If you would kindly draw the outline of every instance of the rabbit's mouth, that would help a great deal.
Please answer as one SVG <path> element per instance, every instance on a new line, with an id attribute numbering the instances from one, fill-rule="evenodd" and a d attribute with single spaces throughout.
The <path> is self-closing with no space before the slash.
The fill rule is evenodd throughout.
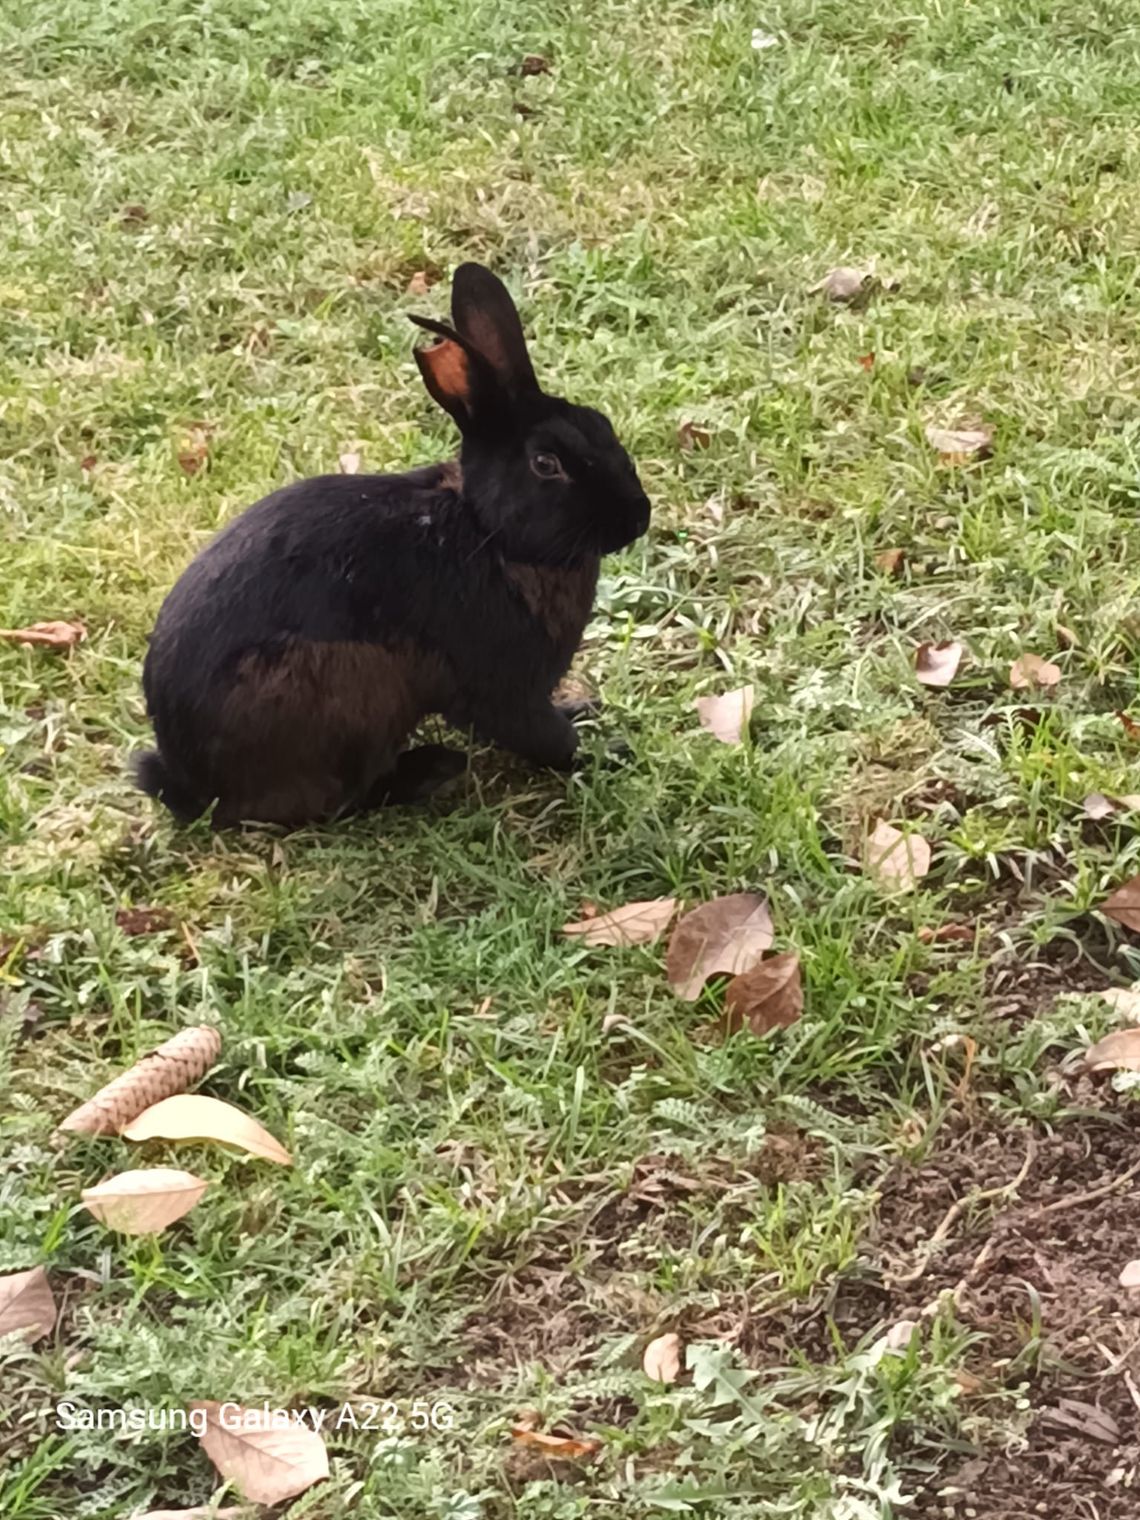
<path id="1" fill-rule="evenodd" d="M 631 501 L 622 502 L 619 508 L 598 524 L 597 540 L 598 548 L 601 553 L 615 552 L 628 546 L 644 535 L 649 527 L 651 508 L 648 498 L 643 495 Z"/>

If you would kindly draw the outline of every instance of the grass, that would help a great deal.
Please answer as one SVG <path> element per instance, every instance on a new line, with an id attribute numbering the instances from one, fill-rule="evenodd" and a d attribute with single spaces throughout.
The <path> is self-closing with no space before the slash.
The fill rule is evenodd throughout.
<path id="1" fill-rule="evenodd" d="M 930 1455 L 1009 1436 L 1025 1420 L 1016 1382 L 968 1404 L 955 1381 L 972 1337 L 947 1313 L 904 1356 L 882 1358 L 835 1335 L 814 1359 L 742 1338 L 741 1326 L 795 1307 L 825 1315 L 830 1285 L 868 1264 L 877 1179 L 897 1156 L 925 1156 L 965 1100 L 983 1123 L 1065 1122 L 1050 1063 L 1109 1024 L 1105 1007 L 1074 997 L 1010 1021 L 995 1009 L 995 969 L 1090 963 L 1106 984 L 1140 979 L 1140 948 L 1095 913 L 1111 886 L 1140 870 L 1138 815 L 1087 823 L 1085 794 L 1137 792 L 1138 748 L 1115 712 L 1140 713 L 1140 395 L 1137 384 L 1140 26 L 1126 4 L 819 0 L 699 3 L 292 0 L 8 0 L 0 20 L 0 624 L 78 616 L 91 635 L 68 659 L 0 647 L 4 1119 L 0 1272 L 46 1263 L 65 1307 L 55 1339 L 0 1352 L 0 1512 L 14 1520 L 108 1516 L 207 1500 L 214 1473 L 190 1435 L 57 1432 L 55 1401 L 173 1406 L 208 1397 L 278 1404 L 445 1400 L 451 1431 L 332 1436 L 332 1473 L 290 1515 L 561 1520 L 577 1515 L 896 1516 Z M 489 261 L 519 290 L 540 374 L 612 415 L 656 503 L 649 539 L 609 564 L 578 667 L 607 700 L 570 782 L 483 751 L 458 798 L 287 837 L 178 832 L 126 783 L 125 755 L 146 738 L 139 663 L 160 600 L 197 545 L 249 502 L 356 449 L 371 470 L 443 458 L 453 441 L 414 373 L 408 310 L 439 311 L 445 291 L 408 296 L 412 273 L 443 274 L 465 257 Z M 134 1056 L 193 1021 L 219 1024 L 225 1048 L 207 1089 L 251 1110 L 297 1154 L 290 1173 L 201 1148 L 169 1152 L 216 1185 L 192 1214 L 160 1238 L 112 1237 L 77 1205 L 79 1189 L 132 1162 L 126 1144 L 52 1139 L 59 1117 Z M 780 946 L 803 957 L 806 1016 L 772 1040 L 707 1038 L 718 994 L 693 1009 L 668 992 L 659 948 L 588 951 L 558 935 L 580 907 L 673 893 L 691 902 L 745 887 L 770 893 Z M 914 895 L 887 902 L 856 868 L 862 831 L 878 815 L 918 826 L 935 846 L 934 870 Z M 596 1464 L 548 1466 L 509 1446 L 508 1428 L 526 1407 L 604 1439 Z M 751 743 L 728 750 L 696 730 L 693 697 L 747 682 L 757 690 Z M 922 429 L 980 418 L 997 428 L 991 460 L 944 469 Z M 645 1340 L 676 1326 L 694 1352 L 694 1377 L 656 1390 L 638 1370 Z M 962 677 L 944 694 L 913 682 L 913 645 L 952 635 L 969 648 Z M 885 285 L 860 311 L 807 293 L 839 263 L 876 268 Z M 1007 689 L 1008 662 L 1026 648 L 1062 664 L 1058 693 L 1030 702 Z M 172 908 L 186 933 L 128 938 L 114 913 L 130 904 Z M 955 917 L 979 926 L 976 944 L 924 945 L 917 930 Z M 978 1040 L 972 1095 L 963 1101 L 947 1033 Z M 177 458 L 204 425 L 209 465 L 187 476 Z M 707 450 L 678 449 L 683 420 L 713 432 Z M 907 551 L 900 579 L 875 567 L 889 548 Z M 549 75 L 514 72 L 525 53 L 549 56 Z M 779 46 L 751 49 L 760 23 Z"/>

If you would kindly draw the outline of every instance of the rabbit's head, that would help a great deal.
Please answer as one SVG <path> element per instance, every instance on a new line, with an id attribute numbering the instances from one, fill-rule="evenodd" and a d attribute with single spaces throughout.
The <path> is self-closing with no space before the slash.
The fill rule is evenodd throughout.
<path id="1" fill-rule="evenodd" d="M 601 413 L 546 394 L 536 380 L 516 308 L 504 284 L 484 267 L 469 262 L 457 268 L 452 287 L 452 326 L 418 317 L 412 319 L 437 336 L 437 343 L 415 352 L 429 394 L 452 416 L 461 430 L 464 495 L 486 533 L 508 560 L 540 564 L 562 564 L 625 547 L 646 531 L 651 509 L 635 468 L 608 420 Z"/>

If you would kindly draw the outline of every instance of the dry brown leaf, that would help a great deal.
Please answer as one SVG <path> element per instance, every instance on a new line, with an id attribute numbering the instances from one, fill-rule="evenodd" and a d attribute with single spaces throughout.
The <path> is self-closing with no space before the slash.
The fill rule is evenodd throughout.
<path id="1" fill-rule="evenodd" d="M 358 452 L 348 451 L 338 455 L 339 472 L 346 475 L 354 475 L 359 472 L 361 464 L 361 456 Z"/>
<path id="2" fill-rule="evenodd" d="M 552 73 L 552 65 L 549 59 L 541 55 L 530 54 L 524 56 L 518 66 L 518 72 L 524 77 L 530 77 Z"/>
<path id="3" fill-rule="evenodd" d="M 874 352 L 869 352 L 856 357 L 860 367 L 869 372 L 874 366 L 876 356 Z"/>
<path id="4" fill-rule="evenodd" d="M 671 1332 L 657 1337 L 646 1346 L 643 1357 L 643 1369 L 646 1375 L 654 1381 L 670 1385 L 677 1380 L 681 1369 L 681 1341 L 678 1334 Z"/>
<path id="5" fill-rule="evenodd" d="M 773 944 L 774 930 L 766 897 L 755 893 L 738 893 L 714 899 L 684 915 L 674 929 L 667 952 L 666 969 L 670 984 L 680 997 L 687 1001 L 696 1001 L 709 977 L 717 975 L 740 975 L 751 970 Z"/>
<path id="6" fill-rule="evenodd" d="M 408 295 L 419 297 L 426 296 L 430 291 L 432 284 L 426 271 L 421 270 L 413 273 L 408 282 L 406 289 Z"/>
<path id="7" fill-rule="evenodd" d="M 1140 1260 L 1132 1260 L 1125 1264 L 1120 1273 L 1118 1280 L 1120 1286 L 1131 1290 L 1140 1289 Z"/>
<path id="8" fill-rule="evenodd" d="M 48 1279 L 42 1266 L 28 1270 L 0 1276 L 0 1340 L 7 1336 L 17 1334 L 31 1343 L 49 1334 L 56 1324 L 57 1309 Z"/>
<path id="9" fill-rule="evenodd" d="M 750 685 L 727 693 L 699 697 L 695 699 L 693 705 L 697 712 L 701 727 L 712 734 L 721 742 L 728 745 L 737 745 L 741 743 L 751 717 L 754 701 L 754 688 Z"/>
<path id="10" fill-rule="evenodd" d="M 880 819 L 866 841 L 864 858 L 866 874 L 873 878 L 883 889 L 890 891 L 911 891 L 929 871 L 931 862 L 931 849 L 929 843 L 918 833 L 905 834 Z"/>
<path id="11" fill-rule="evenodd" d="M 916 649 L 915 666 L 917 680 L 923 685 L 940 688 L 948 686 L 956 676 L 964 651 L 963 647 L 958 641 L 949 640 L 938 642 L 925 642 Z"/>
<path id="12" fill-rule="evenodd" d="M 563 935 L 580 938 L 587 946 L 611 946 L 620 947 L 650 943 L 658 939 L 670 922 L 676 910 L 677 901 L 674 897 L 627 904 L 604 914 L 589 914 L 580 921 L 565 924 L 562 928 Z"/>
<path id="13" fill-rule="evenodd" d="M 200 424 L 190 428 L 177 455 L 178 464 L 184 473 L 190 476 L 196 475 L 207 461 L 208 457 L 211 429 L 204 425 Z"/>
<path id="14" fill-rule="evenodd" d="M 1140 740 L 1140 723 L 1137 723 L 1130 715 L 1123 711 L 1117 711 L 1116 716 L 1124 728 L 1127 735 L 1130 739 Z"/>
<path id="15" fill-rule="evenodd" d="M 1112 1032 L 1091 1046 L 1084 1054 L 1084 1066 L 1090 1072 L 1116 1070 L 1140 1070 L 1140 1028 L 1129 1028 Z"/>
<path id="16" fill-rule="evenodd" d="M 1093 793 L 1085 798 L 1083 804 L 1083 810 L 1086 816 L 1092 820 L 1099 821 L 1114 814 L 1117 806 L 1108 798 L 1101 793 Z"/>
<path id="17" fill-rule="evenodd" d="M 182 1092 L 200 1079 L 216 1060 L 221 1048 L 221 1038 L 218 1031 L 207 1026 L 192 1026 L 181 1031 L 100 1090 L 89 1100 L 66 1117 L 59 1126 L 60 1131 L 97 1135 L 119 1133 L 125 1125 L 163 1098 Z"/>
<path id="18" fill-rule="evenodd" d="M 777 1028 L 788 1027 L 800 1018 L 803 1008 L 802 982 L 799 957 L 789 951 L 765 959 L 746 973 L 734 977 L 726 989 L 725 1014 L 726 1029 L 732 1033 L 747 1024 L 755 1036 L 762 1037 Z"/>
<path id="19" fill-rule="evenodd" d="M 817 284 L 809 288 L 808 294 L 822 294 L 829 300 L 838 304 L 852 303 L 869 291 L 875 279 L 872 274 L 852 266 L 839 266 L 828 271 Z"/>
<path id="20" fill-rule="evenodd" d="M 202 1197 L 209 1183 L 185 1171 L 163 1167 L 129 1171 L 116 1175 L 81 1193 L 82 1202 L 95 1217 L 107 1227 L 125 1234 L 136 1235 L 158 1233 L 190 1211 Z"/>
<path id="21" fill-rule="evenodd" d="M 709 428 L 686 419 L 678 428 L 677 437 L 679 446 L 683 452 L 706 449 L 712 444 L 713 434 Z"/>
<path id="22" fill-rule="evenodd" d="M 1078 646 L 1078 636 L 1073 630 L 1065 625 L 1059 623 L 1055 625 L 1055 630 L 1059 641 L 1065 648 L 1072 649 Z"/>
<path id="23" fill-rule="evenodd" d="M 1032 688 L 1052 689 L 1060 683 L 1062 676 L 1061 669 L 1054 663 L 1047 661 L 1032 653 L 1024 653 L 1011 664 L 1009 675 L 1009 682 L 1012 689 L 1021 690 Z"/>
<path id="24" fill-rule="evenodd" d="M 329 1475 L 327 1450 L 320 1434 L 307 1425 L 290 1422 L 287 1428 L 273 1428 L 273 1410 L 246 1409 L 232 1403 L 201 1401 L 190 1404 L 191 1411 L 204 1411 L 207 1420 L 200 1443 L 222 1477 L 231 1482 L 244 1497 L 258 1504 L 275 1505 L 302 1493 Z"/>
<path id="25" fill-rule="evenodd" d="M 591 1438 L 581 1438 L 541 1432 L 524 1425 L 517 1425 L 511 1428 L 512 1438 L 519 1444 L 537 1448 L 553 1460 L 578 1460 L 592 1457 L 601 1449 L 602 1441 Z"/>
<path id="26" fill-rule="evenodd" d="M 876 567 L 886 575 L 892 577 L 900 576 L 906 561 L 906 550 L 899 548 L 893 548 L 881 552 L 876 555 L 874 561 Z"/>
<path id="27" fill-rule="evenodd" d="M 69 650 L 86 638 L 86 628 L 82 623 L 56 620 L 37 623 L 18 629 L 0 629 L 0 640 L 19 643 L 23 648 L 39 647 L 51 650 Z"/>
<path id="28" fill-rule="evenodd" d="M 1102 990 L 1099 995 L 1103 1001 L 1107 1003 L 1125 1018 L 1140 1022 L 1140 983 L 1131 988 L 1110 988 Z"/>
<path id="29" fill-rule="evenodd" d="M 147 1109 L 120 1131 L 125 1138 L 138 1142 L 153 1139 L 213 1141 L 233 1146 L 280 1165 L 292 1165 L 291 1155 L 251 1116 L 221 1100 L 196 1094 L 183 1094 L 167 1098 Z"/>
<path id="30" fill-rule="evenodd" d="M 975 428 L 945 429 L 930 424 L 924 430 L 927 441 L 937 452 L 942 463 L 949 466 L 959 466 L 988 456 L 992 449 L 994 427 L 984 424 Z"/>
<path id="31" fill-rule="evenodd" d="M 116 925 L 128 936 L 141 936 L 167 931 L 174 927 L 175 917 L 171 909 L 163 907 L 138 907 L 118 909 L 115 914 Z"/>
<path id="32" fill-rule="evenodd" d="M 1045 1422 L 1107 1444 L 1118 1444 L 1122 1436 L 1118 1424 L 1109 1412 L 1084 1401 L 1067 1398 L 1061 1398 L 1057 1406 L 1042 1408 L 1040 1418 Z"/>
<path id="33" fill-rule="evenodd" d="M 1127 881 L 1113 893 L 1102 906 L 1103 912 L 1130 930 L 1140 932 L 1140 874 Z"/>

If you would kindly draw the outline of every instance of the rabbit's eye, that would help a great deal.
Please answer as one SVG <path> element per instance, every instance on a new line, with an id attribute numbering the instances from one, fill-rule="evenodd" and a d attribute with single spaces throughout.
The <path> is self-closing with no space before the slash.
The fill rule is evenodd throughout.
<path id="1" fill-rule="evenodd" d="M 550 453 L 536 453 L 531 460 L 531 467 L 535 474 L 544 479 L 552 479 L 564 476 L 564 471 L 560 461 L 556 456 Z"/>

